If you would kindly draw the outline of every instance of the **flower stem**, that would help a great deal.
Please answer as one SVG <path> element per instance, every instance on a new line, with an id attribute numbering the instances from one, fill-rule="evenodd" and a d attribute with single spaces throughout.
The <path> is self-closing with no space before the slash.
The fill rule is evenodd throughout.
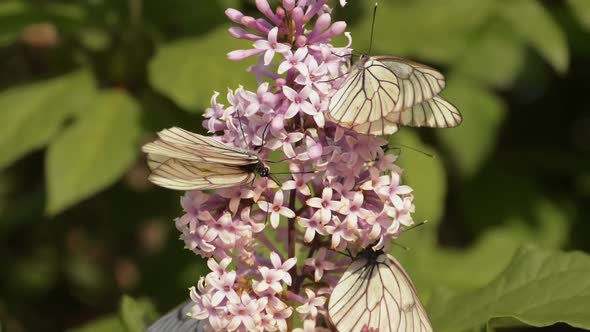
<path id="1" fill-rule="evenodd" d="M 287 242 L 288 250 L 288 258 L 295 257 L 295 249 L 296 233 L 295 222 L 296 216 L 288 220 L 288 244 Z M 289 197 L 289 208 L 293 211 L 295 211 L 296 196 L 296 190 L 291 190 Z M 293 321 L 294 315 L 287 318 L 287 330 L 292 332 L 294 323 Z M 297 280 L 297 269 L 296 265 L 290 270 L 291 278 L 293 280 Z M 289 289 L 297 285 L 292 284 Z"/>

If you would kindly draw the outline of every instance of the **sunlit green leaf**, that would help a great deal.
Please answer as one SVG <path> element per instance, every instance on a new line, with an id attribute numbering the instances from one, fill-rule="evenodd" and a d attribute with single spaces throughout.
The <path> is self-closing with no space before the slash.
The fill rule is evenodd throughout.
<path id="1" fill-rule="evenodd" d="M 30 151 L 43 147 L 54 137 L 62 126 L 65 120 L 73 114 L 85 109 L 95 92 L 95 83 L 90 73 L 86 71 L 79 71 L 58 78 L 46 81 L 9 89 L 0 93 L 0 155 L 0 169 L 7 166 Z"/>
<path id="2" fill-rule="evenodd" d="M 120 309 L 120 315 L 123 322 L 129 332 L 144 332 L 148 326 L 147 322 L 154 321 L 157 317 L 157 313 L 152 303 L 146 300 L 137 300 L 125 295 L 121 300 Z"/>
<path id="3" fill-rule="evenodd" d="M 540 1 L 534 0 L 506 0 L 497 2 L 501 14 L 510 24 L 514 28 L 514 32 L 539 52 L 558 72 L 563 73 L 567 70 L 569 62 L 569 54 L 566 37 L 560 27 L 545 8 L 541 5 Z"/>
<path id="4" fill-rule="evenodd" d="M 381 53 L 386 54 L 416 56 L 430 61 L 448 63 L 461 54 L 470 41 L 469 37 L 473 31 L 485 23 L 491 13 L 490 9 L 494 2 L 490 0 L 471 1 L 467 0 L 453 0 L 445 1 L 427 0 L 407 1 L 380 1 L 377 13 L 376 24 L 373 45 L 373 54 Z M 372 7 L 370 2 L 366 2 L 366 8 L 365 19 L 357 26 L 352 27 L 355 49 L 367 52 L 370 38 L 371 17 L 370 12 Z"/>
<path id="5" fill-rule="evenodd" d="M 586 0 L 568 0 L 568 4 L 571 6 L 572 12 L 577 18 L 581 25 L 585 27 L 588 30 L 590 30 L 590 2 Z"/>
<path id="6" fill-rule="evenodd" d="M 228 87 L 233 89 L 241 85 L 247 86 L 255 81 L 254 75 L 246 72 L 247 67 L 252 63 L 248 61 L 235 62 L 228 60 L 226 54 L 231 50 L 243 48 L 250 48 L 251 44 L 237 41 L 228 34 L 226 27 L 214 31 L 201 38 L 195 38 L 180 40 L 160 47 L 149 67 L 149 78 L 152 85 L 159 91 L 172 99 L 181 106 L 188 110 L 204 109 L 210 105 L 210 100 L 214 90 L 221 92 L 220 102 L 224 103 L 224 97 Z"/>
<path id="7" fill-rule="evenodd" d="M 68 332 L 129 332 L 125 326 L 120 318 L 114 315 L 106 317 L 96 320 L 82 327 L 77 328 L 68 330 Z"/>
<path id="8" fill-rule="evenodd" d="M 70 127 L 66 130 L 50 145 L 46 162 L 47 182 L 49 197 L 47 210 L 51 215 L 56 214 L 111 184 L 123 174 L 135 159 L 139 151 L 137 142 L 140 131 L 139 124 L 139 111 L 135 101 L 123 92 L 110 91 L 100 94 L 93 102 L 92 108 L 88 110 Z"/>
<path id="9" fill-rule="evenodd" d="M 503 23 L 494 20 L 494 23 L 489 25 L 473 38 L 473 42 L 466 49 L 454 63 L 453 71 L 457 74 L 501 88 L 507 88 L 513 81 L 519 73 L 525 58 L 525 49 L 519 38 L 515 37 L 508 27 Z"/>
<path id="10" fill-rule="evenodd" d="M 473 289 L 484 286 L 505 267 L 515 250 L 525 243 L 555 249 L 561 248 L 566 242 L 569 230 L 568 224 L 563 209 L 546 200 L 539 199 L 533 207 L 536 212 L 529 220 L 517 215 L 503 220 L 507 225 L 493 227 L 483 234 L 474 244 L 464 248 L 445 248 L 436 244 L 436 228 L 429 224 L 420 227 L 403 234 L 397 242 L 411 249 L 407 252 L 393 246 L 392 252 L 406 268 L 419 289 L 422 296 L 428 297 L 433 289 L 443 287 L 456 290 Z"/>
<path id="11" fill-rule="evenodd" d="M 5 46 L 15 41 L 19 38 L 23 28 L 32 21 L 31 10 L 30 6 L 24 3 L 24 1 L 14 0 L 5 0 L 0 3 L 0 22 L 3 22 L 0 25 L 0 46 Z"/>
<path id="12" fill-rule="evenodd" d="M 516 253 L 508 267 L 489 284 L 483 288 L 450 297 L 435 296 L 429 307 L 430 316 L 437 331 L 448 332 L 470 331 L 483 328 L 487 323 L 490 327 L 511 325 L 515 323 L 533 326 L 548 326 L 561 321 L 575 327 L 590 329 L 590 261 L 590 256 L 577 252 L 566 253 L 540 250 L 526 247 Z"/>
<path id="13" fill-rule="evenodd" d="M 475 82 L 459 77 L 449 79 L 449 84 L 443 95 L 459 109 L 463 116 L 463 123 L 458 127 L 441 130 L 437 130 L 436 133 L 450 153 L 462 174 L 467 177 L 472 176 L 482 164 L 494 147 L 497 135 L 505 116 L 505 106 L 502 100 L 484 87 L 479 85 Z"/>

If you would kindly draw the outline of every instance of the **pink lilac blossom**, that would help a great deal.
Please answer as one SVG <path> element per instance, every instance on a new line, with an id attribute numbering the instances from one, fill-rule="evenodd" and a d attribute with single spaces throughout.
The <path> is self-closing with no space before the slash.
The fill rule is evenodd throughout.
<path id="1" fill-rule="evenodd" d="M 326 308 L 327 296 L 350 261 L 342 252 L 355 254 L 365 248 L 384 249 L 411 224 L 414 210 L 412 189 L 401 183 L 401 169 L 395 165 L 396 155 L 385 153 L 382 147 L 388 143 L 382 138 L 362 135 L 325 121 L 329 100 L 341 84 L 348 70 L 351 39 L 344 22 L 333 22 L 329 0 L 282 0 L 276 9 L 265 0 L 255 0 L 261 17 L 255 18 L 234 9 L 225 10 L 227 17 L 238 26 L 228 29 L 231 36 L 246 41 L 251 48 L 229 52 L 228 58 L 235 61 L 255 56 L 258 64 L 248 68 L 260 84 L 255 92 L 239 87 L 226 93 L 226 103 L 220 103 L 220 93 L 214 92 L 210 107 L 205 113 L 204 127 L 223 143 L 255 152 L 266 163 L 270 159 L 289 165 L 290 175 L 274 173 L 279 183 L 269 178 L 258 178 L 251 184 L 210 193 L 190 190 L 180 199 L 184 214 L 175 221 L 187 249 L 207 259 L 211 272 L 200 279 L 196 287 L 189 289 L 194 305 L 190 316 L 204 321 L 207 331 L 323 331 L 328 318 Z M 333 38 L 343 34 L 348 40 L 348 45 L 338 47 L 331 44 Z M 297 261 L 295 248 L 308 258 Z M 303 322 L 295 327 L 294 321 Z"/>

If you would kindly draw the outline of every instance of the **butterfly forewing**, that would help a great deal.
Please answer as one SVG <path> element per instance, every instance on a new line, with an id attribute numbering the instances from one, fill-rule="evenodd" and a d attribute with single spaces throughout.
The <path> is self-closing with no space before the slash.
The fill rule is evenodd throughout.
<path id="1" fill-rule="evenodd" d="M 248 151 L 226 145 L 212 138 L 189 132 L 180 128 L 165 129 L 158 133 L 160 139 L 143 146 L 142 150 L 147 153 L 148 165 L 151 171 L 149 180 L 155 184 L 166 188 L 178 190 L 199 190 L 229 188 L 249 183 L 253 181 L 256 175 L 256 171 L 264 167 L 261 160 L 254 154 Z"/>
<path id="2" fill-rule="evenodd" d="M 432 127 L 443 128 L 456 126 L 461 123 L 461 115 L 457 109 L 438 95 L 446 85 L 444 76 L 439 72 L 431 67 L 398 57 L 382 56 L 369 57 L 363 56 L 357 65 L 353 66 L 345 81 L 330 101 L 328 109 L 327 118 L 342 126 L 364 134 L 377 135 L 388 135 L 397 132 L 399 126 Z"/>
<path id="3" fill-rule="evenodd" d="M 376 329 L 380 332 L 432 332 L 432 327 L 424 309 L 419 301 L 416 290 L 406 272 L 392 256 L 381 253 L 372 258 L 361 256 L 357 257 L 343 275 L 331 294 L 328 306 L 329 319 L 339 332 L 351 332 L 360 331 L 365 327 Z"/>
<path id="4" fill-rule="evenodd" d="M 354 66 L 343 85 L 330 100 L 328 117 L 334 121 L 344 126 L 350 126 L 356 124 L 374 121 L 378 119 L 385 114 L 385 110 L 393 109 L 398 101 L 400 92 L 399 87 L 398 80 L 394 73 L 383 64 L 377 61 L 370 60 Z"/>

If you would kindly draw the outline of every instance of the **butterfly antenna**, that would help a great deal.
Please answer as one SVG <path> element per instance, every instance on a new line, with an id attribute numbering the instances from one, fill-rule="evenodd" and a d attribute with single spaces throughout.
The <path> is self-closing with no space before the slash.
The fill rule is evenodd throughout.
<path id="1" fill-rule="evenodd" d="M 261 151 L 264 146 L 266 142 L 266 137 L 268 128 L 272 121 L 271 121 L 269 122 L 268 122 L 263 131 L 262 136 L 262 143 L 260 147 L 259 152 Z"/>
<path id="2" fill-rule="evenodd" d="M 278 185 L 279 189 L 280 187 L 281 189 L 282 185 L 275 176 L 271 175 L 268 176 Z"/>
<path id="3" fill-rule="evenodd" d="M 374 8 L 373 17 L 371 28 L 370 41 L 369 51 L 368 54 L 370 55 L 372 50 L 373 40 L 374 30 L 376 18 L 376 14 L 378 5 L 378 1 L 376 1 L 375 4 Z"/>
<path id="4" fill-rule="evenodd" d="M 425 220 L 421 222 L 411 226 L 403 230 L 405 231 L 403 232 L 408 231 L 414 229 L 423 225 L 427 223 L 428 221 L 429 220 Z"/>
<path id="5" fill-rule="evenodd" d="M 405 250 L 405 251 L 409 251 L 410 249 L 411 248 L 402 245 L 396 242 L 393 242 L 393 244 Z"/>
<path id="6" fill-rule="evenodd" d="M 241 120 L 241 116 L 239 112 L 239 110 L 236 106 L 236 112 L 238 115 L 238 119 L 240 130 L 242 134 L 244 143 L 247 144 L 247 143 L 246 139 L 245 134 Z"/>
<path id="7" fill-rule="evenodd" d="M 398 144 L 399 146 L 413 151 L 424 155 L 432 159 L 436 159 L 436 156 L 433 154 L 428 153 L 422 150 L 408 146 L 404 144 Z M 396 148 L 394 147 L 387 146 L 386 148 L 387 150 Z"/>

